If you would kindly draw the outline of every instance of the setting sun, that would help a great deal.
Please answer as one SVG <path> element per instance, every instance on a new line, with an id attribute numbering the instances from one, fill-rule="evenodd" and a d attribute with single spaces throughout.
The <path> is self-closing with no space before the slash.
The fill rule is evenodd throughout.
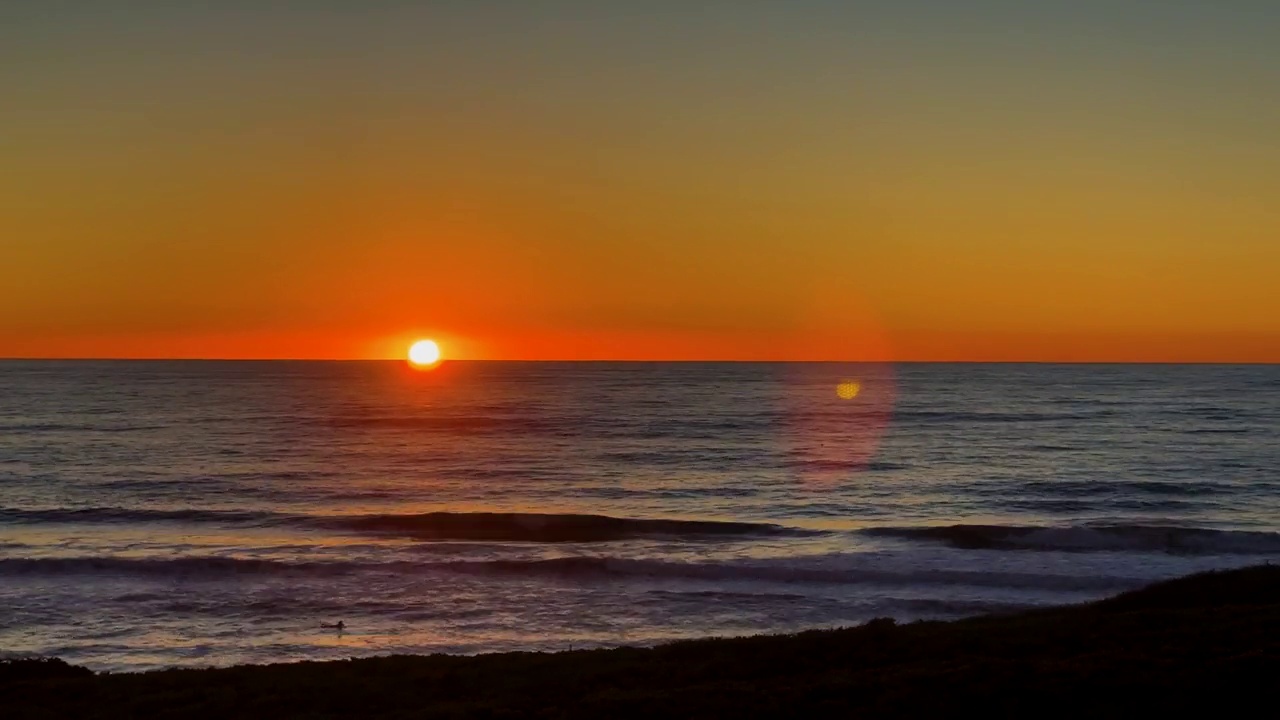
<path id="1" fill-rule="evenodd" d="M 439 362 L 441 358 L 441 354 L 440 349 L 437 343 L 431 340 L 421 340 L 416 342 L 409 348 L 408 355 L 409 360 L 414 366 L 424 367 L 433 365 Z"/>

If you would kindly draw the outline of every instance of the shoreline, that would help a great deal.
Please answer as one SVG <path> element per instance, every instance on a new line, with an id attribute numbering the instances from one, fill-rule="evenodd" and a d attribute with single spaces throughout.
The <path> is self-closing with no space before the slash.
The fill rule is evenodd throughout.
<path id="1" fill-rule="evenodd" d="M 1202 573 L 1160 583 L 1091 603 L 947 621 L 895 622 L 886 618 L 855 627 L 788 634 L 690 640 L 640 647 L 467 655 L 413 655 L 100 675 L 59 661 L 0 663 L 0 709 L 6 717 L 377 717 L 844 717 L 926 717 L 972 711 L 1000 715 L 1109 715 L 1162 712 L 1184 714 L 1192 707 L 1219 714 L 1248 700 L 1270 700 L 1268 689 L 1280 671 L 1280 565 Z"/>

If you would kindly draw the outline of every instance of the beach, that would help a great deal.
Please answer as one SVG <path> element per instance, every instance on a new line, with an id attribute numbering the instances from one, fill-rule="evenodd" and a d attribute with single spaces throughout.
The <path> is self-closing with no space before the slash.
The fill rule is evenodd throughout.
<path id="1" fill-rule="evenodd" d="M 6 717 L 148 718 L 293 717 L 599 718 L 952 717 L 963 714 L 999 717 L 1237 716 L 1265 712 L 1274 701 L 1273 683 L 1280 666 L 1280 568 L 1265 566 L 1182 578 L 1092 604 L 957 621 L 898 624 L 884 618 L 856 628 L 736 639 L 688 641 L 651 648 L 455 656 L 400 656 L 371 659 L 101 675 L 62 664 L 24 668 L 0 665 L 0 687 Z"/>

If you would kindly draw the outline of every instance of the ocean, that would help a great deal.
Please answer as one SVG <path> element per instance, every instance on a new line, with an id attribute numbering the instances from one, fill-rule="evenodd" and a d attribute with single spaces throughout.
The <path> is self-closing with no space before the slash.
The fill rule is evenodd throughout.
<path id="1" fill-rule="evenodd" d="M 874 618 L 944 619 L 1082 602 L 1191 572 L 1280 561 L 1280 366 L 448 362 L 426 373 L 396 362 L 0 361 L 0 652 L 51 655 L 98 670 L 123 671 L 438 652 L 459 653 L 599 647 L 856 625 Z"/>

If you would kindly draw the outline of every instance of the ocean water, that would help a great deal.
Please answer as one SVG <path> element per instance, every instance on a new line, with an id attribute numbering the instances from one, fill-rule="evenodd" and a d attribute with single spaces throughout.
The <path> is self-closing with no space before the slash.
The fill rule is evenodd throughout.
<path id="1" fill-rule="evenodd" d="M 1085 601 L 1190 572 L 1280 560 L 1280 366 L 645 363 L 447 363 L 428 373 L 391 362 L 6 362 L 0 369 L 0 652 L 55 655 L 100 670 L 241 664 L 403 653 L 551 650 L 854 625 L 876 617 L 947 618 Z"/>

